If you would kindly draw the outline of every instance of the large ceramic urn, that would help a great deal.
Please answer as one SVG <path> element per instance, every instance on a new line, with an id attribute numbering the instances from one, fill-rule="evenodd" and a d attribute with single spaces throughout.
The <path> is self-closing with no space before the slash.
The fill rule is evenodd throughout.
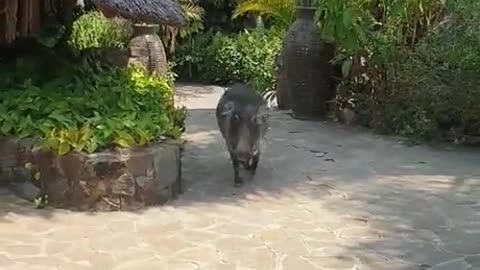
<path id="1" fill-rule="evenodd" d="M 168 64 L 165 49 L 161 39 L 156 33 L 159 29 L 159 25 L 153 24 L 143 24 L 140 23 L 132 25 L 133 31 L 130 41 L 128 42 L 129 60 L 129 64 L 139 64 L 145 67 L 150 74 L 164 75 L 168 69 Z"/>
<path id="2" fill-rule="evenodd" d="M 284 63 L 283 54 L 284 50 L 282 49 L 278 54 L 276 58 L 277 75 L 276 86 L 276 98 L 279 111 L 280 110 L 287 110 L 288 108 L 288 81 L 286 76 L 286 72 Z"/>
<path id="3" fill-rule="evenodd" d="M 296 8 L 296 19 L 289 29 L 285 38 L 283 56 L 287 89 L 288 93 L 288 106 L 292 111 L 292 117 L 299 119 L 321 119 L 327 114 L 327 102 L 335 96 L 335 91 L 332 87 L 331 80 L 331 66 L 330 61 L 334 55 L 334 45 L 322 40 L 319 29 L 314 21 L 316 8 L 307 6 L 300 6 Z"/>

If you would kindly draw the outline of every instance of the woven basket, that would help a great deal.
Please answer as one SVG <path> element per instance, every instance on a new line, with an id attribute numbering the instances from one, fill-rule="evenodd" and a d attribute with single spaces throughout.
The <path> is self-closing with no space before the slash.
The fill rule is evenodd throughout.
<path id="1" fill-rule="evenodd" d="M 292 24 L 287 33 L 285 41 L 284 56 L 285 73 L 288 91 L 288 105 L 292 110 L 293 117 L 300 119 L 319 119 L 325 116 L 327 112 L 327 101 L 331 99 L 335 94 L 334 90 L 331 83 L 331 66 L 329 61 L 332 59 L 334 51 L 333 45 L 325 42 L 321 39 L 319 30 L 314 22 L 315 8 L 309 7 L 297 7 L 297 16 L 296 21 Z"/>
<path id="2" fill-rule="evenodd" d="M 159 26 L 154 24 L 133 24 L 133 34 L 128 44 L 129 56 L 128 64 L 141 65 L 145 67 L 150 74 L 163 75 L 168 71 L 168 64 L 165 49 L 161 39 L 156 33 L 158 30 Z"/>

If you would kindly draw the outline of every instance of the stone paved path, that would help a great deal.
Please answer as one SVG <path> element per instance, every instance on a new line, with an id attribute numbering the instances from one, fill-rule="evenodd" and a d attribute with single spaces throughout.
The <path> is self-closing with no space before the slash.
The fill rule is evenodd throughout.
<path id="1" fill-rule="evenodd" d="M 213 108 L 223 89 L 216 87 L 181 86 L 178 90 L 179 101 L 187 104 L 190 110 L 186 151 L 183 164 L 186 191 L 181 198 L 163 207 L 158 207 L 135 213 L 79 213 L 57 210 L 34 210 L 30 207 L 16 204 L 11 198 L 3 196 L 0 202 L 0 269 L 72 269 L 136 269 L 182 270 L 187 269 L 246 269 L 305 270 L 313 269 L 400 270 L 480 270 L 480 155 L 478 149 L 453 149 L 423 146 L 407 147 L 395 139 L 373 135 L 369 132 L 338 126 L 293 120 L 282 112 L 274 112 L 268 145 L 256 178 L 244 187 L 236 190 L 232 184 L 232 170 L 215 123 Z"/>

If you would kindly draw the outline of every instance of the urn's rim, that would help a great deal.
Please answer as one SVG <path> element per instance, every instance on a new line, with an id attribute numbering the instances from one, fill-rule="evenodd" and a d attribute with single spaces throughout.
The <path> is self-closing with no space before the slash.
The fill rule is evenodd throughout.
<path id="1" fill-rule="evenodd" d="M 158 28 L 159 26 L 159 24 L 151 24 L 139 23 L 135 23 L 131 25 L 133 26 L 131 27 L 138 28 L 142 28 L 149 29 Z"/>

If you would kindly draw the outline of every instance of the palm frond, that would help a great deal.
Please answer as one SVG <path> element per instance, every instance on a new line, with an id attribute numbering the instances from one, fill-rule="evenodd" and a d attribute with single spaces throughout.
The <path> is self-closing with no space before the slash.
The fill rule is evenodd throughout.
<path id="1" fill-rule="evenodd" d="M 188 20 L 191 21 L 200 21 L 204 18 L 205 10 L 193 0 L 180 0 L 179 2 L 183 9 L 185 13 Z"/>
<path id="2" fill-rule="evenodd" d="M 236 8 L 234 11 L 233 18 L 244 15 L 249 14 L 255 14 L 261 16 L 265 16 L 273 20 L 276 24 L 280 24 L 283 26 L 287 26 L 293 21 L 295 12 L 295 0 L 239 0 Z"/>
<path id="3" fill-rule="evenodd" d="M 198 4 L 198 0 L 177 0 L 184 12 L 187 22 L 186 24 L 181 27 L 172 27 L 164 26 L 164 38 L 166 46 L 171 54 L 175 52 L 178 37 L 183 38 L 187 37 L 204 29 L 203 21 L 205 13 L 205 10 Z"/>

